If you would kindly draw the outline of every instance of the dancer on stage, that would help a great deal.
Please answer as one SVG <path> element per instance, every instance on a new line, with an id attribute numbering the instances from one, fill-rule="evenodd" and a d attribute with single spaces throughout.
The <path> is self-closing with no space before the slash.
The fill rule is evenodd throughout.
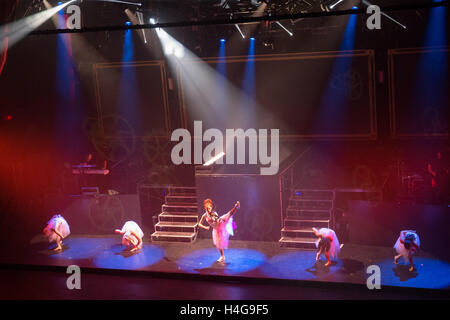
<path id="1" fill-rule="evenodd" d="M 70 230 L 69 226 L 67 222 L 61 215 L 57 214 L 52 217 L 48 222 L 46 226 L 43 231 L 44 235 L 47 236 L 49 243 L 56 242 L 57 246 L 53 250 L 57 251 L 62 250 L 62 240 L 66 238 L 66 237 L 70 235 Z"/>
<path id="2" fill-rule="evenodd" d="M 239 201 L 237 201 L 233 208 L 226 214 L 219 217 L 218 213 L 213 210 L 213 203 L 211 199 L 206 199 L 203 204 L 206 211 L 202 216 L 199 223 L 199 227 L 208 230 L 212 227 L 213 229 L 212 235 L 213 241 L 216 247 L 220 251 L 221 257 L 216 261 L 221 262 L 225 262 L 224 249 L 228 249 L 229 235 L 233 235 L 233 221 L 232 217 L 236 211 L 236 209 L 240 207 Z M 209 226 L 206 226 L 202 224 L 205 219 L 208 222 Z"/>
<path id="3" fill-rule="evenodd" d="M 396 242 L 394 246 L 395 249 L 398 254 L 394 259 L 394 263 L 397 264 L 400 257 L 402 257 L 410 262 L 411 267 L 410 267 L 409 271 L 414 271 L 414 265 L 412 257 L 420 248 L 420 241 L 419 237 L 415 231 L 409 230 L 400 231 L 400 235 Z"/>
<path id="4" fill-rule="evenodd" d="M 132 221 L 127 221 L 123 226 L 121 230 L 116 228 L 115 232 L 122 235 L 122 244 L 127 247 L 131 247 L 130 253 L 131 252 L 132 252 L 142 248 L 143 244 L 142 239 L 144 235 L 143 231 L 141 229 L 136 222 Z"/>
<path id="5" fill-rule="evenodd" d="M 312 228 L 313 232 L 319 238 L 316 242 L 316 246 L 319 250 L 316 256 L 316 261 L 319 260 L 320 255 L 323 254 L 327 257 L 327 262 L 325 265 L 327 268 L 331 264 L 330 255 L 333 259 L 337 257 L 340 251 L 340 246 L 339 241 L 335 233 L 332 229 L 324 228 L 317 230 L 316 228 Z"/>

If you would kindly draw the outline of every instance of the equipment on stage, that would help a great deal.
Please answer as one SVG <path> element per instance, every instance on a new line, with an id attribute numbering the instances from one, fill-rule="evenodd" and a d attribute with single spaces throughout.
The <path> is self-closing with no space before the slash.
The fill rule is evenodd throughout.
<path id="1" fill-rule="evenodd" d="M 110 171 L 107 169 L 95 169 L 98 167 L 95 165 L 88 165 L 81 164 L 77 165 L 72 165 L 72 173 L 75 174 L 82 174 L 80 175 L 87 174 L 98 174 L 105 175 L 109 174 Z"/>

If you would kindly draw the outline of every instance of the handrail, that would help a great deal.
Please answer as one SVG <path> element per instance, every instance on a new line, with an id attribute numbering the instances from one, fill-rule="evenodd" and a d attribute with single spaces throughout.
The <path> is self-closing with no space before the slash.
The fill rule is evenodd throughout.
<path id="1" fill-rule="evenodd" d="M 280 179 L 289 169 L 291 169 L 296 162 L 306 154 L 311 148 L 311 146 L 309 146 L 295 158 L 279 175 Z"/>
<path id="2" fill-rule="evenodd" d="M 286 172 L 290 171 L 300 158 L 301 158 L 312 148 L 309 146 L 304 150 L 278 175 L 279 179 L 280 197 L 280 206 L 281 224 L 282 228 L 284 224 L 284 205 L 283 196 L 284 194 L 283 179 Z"/>

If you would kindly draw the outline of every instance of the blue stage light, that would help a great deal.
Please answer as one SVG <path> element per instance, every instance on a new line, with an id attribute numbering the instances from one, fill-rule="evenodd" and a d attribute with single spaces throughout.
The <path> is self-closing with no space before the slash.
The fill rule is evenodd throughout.
<path id="1" fill-rule="evenodd" d="M 222 38 L 221 40 L 220 38 L 220 42 L 225 42 L 226 40 Z"/>
<path id="2" fill-rule="evenodd" d="M 128 21 L 124 24 L 129 25 L 131 25 L 131 23 L 132 22 Z"/>
<path id="3" fill-rule="evenodd" d="M 253 41 L 256 39 L 253 37 L 251 37 L 250 40 Z"/>

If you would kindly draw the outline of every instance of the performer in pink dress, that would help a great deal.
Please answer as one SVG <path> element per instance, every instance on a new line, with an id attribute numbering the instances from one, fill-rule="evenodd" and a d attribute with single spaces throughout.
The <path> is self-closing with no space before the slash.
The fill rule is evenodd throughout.
<path id="1" fill-rule="evenodd" d="M 240 207 L 239 201 L 237 201 L 234 207 L 226 214 L 219 217 L 217 212 L 213 211 L 213 203 L 211 199 L 206 199 L 203 204 L 206 211 L 202 216 L 199 223 L 199 227 L 208 230 L 212 227 L 213 229 L 212 235 L 213 241 L 216 247 L 220 251 L 221 257 L 216 261 L 221 262 L 225 262 L 224 249 L 228 249 L 229 238 L 229 234 L 233 235 L 233 221 L 232 217 L 236 211 L 236 209 Z M 208 222 L 209 226 L 202 225 L 204 220 Z"/>
<path id="2" fill-rule="evenodd" d="M 143 244 L 142 239 L 144 235 L 143 231 L 141 229 L 137 223 L 133 221 L 128 221 L 123 225 L 122 229 L 116 229 L 115 232 L 122 235 L 122 244 L 127 247 L 131 247 L 131 252 L 141 249 Z"/>
<path id="3" fill-rule="evenodd" d="M 336 259 L 340 251 L 340 246 L 339 241 L 335 233 L 332 229 L 326 228 L 322 228 L 318 230 L 315 228 L 311 228 L 318 239 L 316 242 L 316 246 L 319 250 L 316 256 L 316 260 L 319 260 L 320 255 L 323 254 L 327 257 L 327 262 L 325 265 L 327 268 L 331 263 L 330 256 Z"/>
<path id="4" fill-rule="evenodd" d="M 419 237 L 415 231 L 409 230 L 404 230 L 400 232 L 400 235 L 396 242 L 394 246 L 395 249 L 398 254 L 394 259 L 394 263 L 397 264 L 400 257 L 402 257 L 406 260 L 409 260 L 411 266 L 409 271 L 414 271 L 414 265 L 412 257 L 420 248 L 420 241 Z"/>
<path id="5" fill-rule="evenodd" d="M 47 236 L 49 243 L 56 242 L 57 246 L 53 250 L 57 251 L 62 249 L 62 240 L 66 238 L 70 234 L 70 230 L 69 226 L 67 222 L 61 215 L 57 214 L 52 217 L 48 222 L 46 226 L 43 231 L 44 235 Z"/>

